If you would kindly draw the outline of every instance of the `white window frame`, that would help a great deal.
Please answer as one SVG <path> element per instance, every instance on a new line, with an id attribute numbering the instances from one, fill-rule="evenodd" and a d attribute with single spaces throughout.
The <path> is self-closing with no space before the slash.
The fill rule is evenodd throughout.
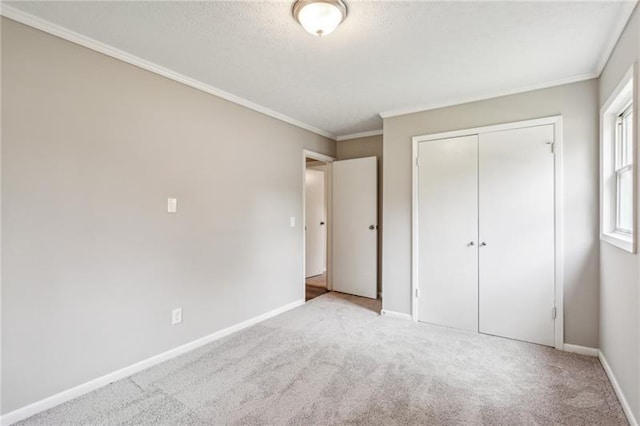
<path id="1" fill-rule="evenodd" d="M 631 173 L 633 178 L 633 154 L 630 158 L 626 158 L 626 148 L 623 144 L 630 144 L 633 152 L 633 122 L 632 127 L 631 137 L 625 133 L 624 124 L 625 119 L 633 120 L 633 103 L 630 101 L 624 108 L 624 110 L 617 116 L 616 121 L 614 164 L 614 171 L 616 184 L 616 215 L 615 232 L 629 235 L 633 235 L 633 222 L 630 229 L 620 226 L 621 208 L 620 186 L 623 174 Z"/>
<path id="2" fill-rule="evenodd" d="M 627 72 L 607 100 L 601 110 L 600 121 L 601 134 L 600 145 L 600 196 L 600 236 L 601 240 L 631 253 L 636 253 L 637 217 L 637 162 L 636 158 L 637 134 L 636 128 L 637 122 L 637 91 L 636 82 L 637 67 L 635 63 Z M 631 201 L 632 215 L 632 229 L 624 229 L 619 226 L 620 208 L 619 183 L 621 175 L 630 171 L 632 176 L 633 197 Z M 620 123 L 622 118 L 630 114 L 632 126 L 631 139 L 631 153 L 630 164 L 626 162 L 621 164 L 622 153 L 620 144 L 622 135 Z"/>

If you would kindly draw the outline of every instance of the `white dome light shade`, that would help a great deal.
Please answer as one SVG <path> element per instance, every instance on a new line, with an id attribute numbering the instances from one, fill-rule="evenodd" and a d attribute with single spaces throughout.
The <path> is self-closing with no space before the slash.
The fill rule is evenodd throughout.
<path id="1" fill-rule="evenodd" d="M 346 6 L 341 0 L 310 0 L 298 0 L 293 7 L 293 13 L 298 21 L 306 31 L 313 35 L 320 36 L 325 36 L 334 31 L 346 16 Z"/>

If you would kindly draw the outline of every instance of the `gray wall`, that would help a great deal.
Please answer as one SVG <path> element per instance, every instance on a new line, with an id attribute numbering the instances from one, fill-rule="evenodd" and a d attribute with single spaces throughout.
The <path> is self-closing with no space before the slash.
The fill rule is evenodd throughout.
<path id="1" fill-rule="evenodd" d="M 383 135 L 378 135 L 372 136 L 340 141 L 336 143 L 337 160 L 343 160 L 357 158 L 361 158 L 373 156 L 377 157 L 378 161 L 378 167 L 382 167 L 383 149 Z"/>
<path id="2" fill-rule="evenodd" d="M 637 420 L 640 420 L 640 266 L 640 256 L 626 252 L 605 242 L 601 242 L 600 323 L 600 348 L 611 368 Z M 625 73 L 640 57 L 640 11 L 637 7 L 607 64 L 599 80 L 600 96 L 599 105 L 602 107 Z M 640 121 L 636 127 L 640 130 Z M 636 161 L 640 160 L 637 155 Z"/>
<path id="3" fill-rule="evenodd" d="M 302 262 L 302 148 L 335 156 L 335 142 L 17 23 L 2 18 L 2 252 L 2 412 L 5 413 L 273 309 L 304 298 Z M 184 323 L 170 326 L 171 309 L 183 307 Z M 166 214 L 166 197 L 178 198 L 178 214 Z M 298 217 L 298 227 L 289 228 L 289 216 Z"/>
<path id="4" fill-rule="evenodd" d="M 377 158 L 378 174 L 378 222 L 379 226 L 378 235 L 378 292 L 382 291 L 382 202 L 382 185 L 383 163 L 383 138 L 381 134 L 376 136 L 372 136 L 340 141 L 336 143 L 337 159 L 342 160 L 375 156 Z"/>
<path id="5" fill-rule="evenodd" d="M 410 314 L 411 231 L 411 140 L 413 136 L 463 129 L 562 114 L 564 118 L 564 206 L 565 252 L 564 291 L 565 342 L 590 347 L 598 346 L 598 151 L 597 136 L 598 132 L 597 79 L 582 82 L 391 118 L 384 120 L 383 212 L 383 309 Z"/>

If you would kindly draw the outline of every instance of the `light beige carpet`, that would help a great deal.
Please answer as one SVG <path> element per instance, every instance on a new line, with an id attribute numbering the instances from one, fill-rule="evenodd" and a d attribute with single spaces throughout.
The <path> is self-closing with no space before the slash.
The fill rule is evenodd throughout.
<path id="1" fill-rule="evenodd" d="M 329 292 L 301 307 L 28 419 L 24 424 L 36 425 L 89 424 L 179 424 L 298 425 L 321 424 L 403 425 L 420 424 L 443 425 L 622 425 L 626 422 L 616 397 L 597 359 L 557 351 L 553 349 L 504 339 L 378 316 L 367 300 Z"/>

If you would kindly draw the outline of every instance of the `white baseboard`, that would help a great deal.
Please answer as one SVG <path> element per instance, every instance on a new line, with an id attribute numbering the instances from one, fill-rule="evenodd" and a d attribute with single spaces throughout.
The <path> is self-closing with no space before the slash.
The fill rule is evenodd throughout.
<path id="1" fill-rule="evenodd" d="M 576 345 L 569 344 L 565 343 L 563 346 L 563 351 L 567 352 L 594 357 L 599 357 L 599 349 L 595 348 L 587 347 Z"/>
<path id="2" fill-rule="evenodd" d="M 603 353 L 599 350 L 598 357 L 607 375 L 618 398 L 621 404 L 630 426 L 638 426 L 638 423 L 622 390 L 618 382 Z"/>
<path id="3" fill-rule="evenodd" d="M 381 310 L 381 315 L 386 316 L 392 318 L 394 318 L 406 320 L 412 320 L 412 319 L 411 315 L 403 313 L 396 312 L 382 309 L 384 310 Z"/>
<path id="4" fill-rule="evenodd" d="M 64 391 L 10 412 L 0 417 L 0 424 L 4 426 L 12 424 L 90 392 L 158 364 L 198 348 L 219 339 L 256 324 L 270 318 L 305 304 L 304 298 L 244 321 L 188 343 L 146 359 L 129 366 Z"/>

